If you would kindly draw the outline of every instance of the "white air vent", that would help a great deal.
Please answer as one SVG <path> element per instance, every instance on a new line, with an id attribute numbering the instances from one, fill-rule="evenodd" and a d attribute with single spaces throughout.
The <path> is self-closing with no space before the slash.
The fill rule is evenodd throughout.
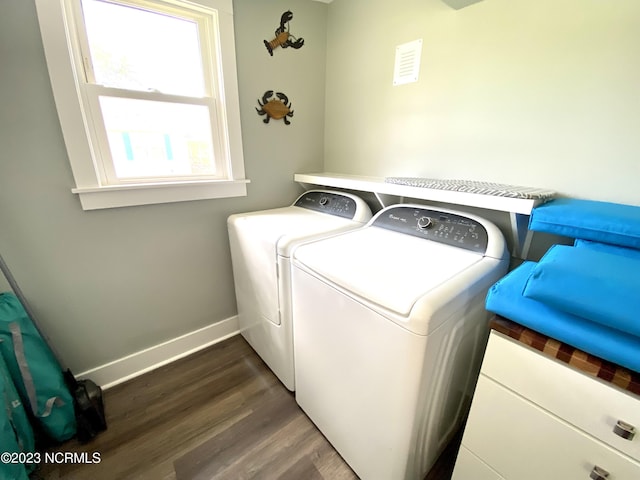
<path id="1" fill-rule="evenodd" d="M 393 84 L 397 86 L 418 81 L 420 66 L 422 39 L 396 46 L 396 50 Z"/>

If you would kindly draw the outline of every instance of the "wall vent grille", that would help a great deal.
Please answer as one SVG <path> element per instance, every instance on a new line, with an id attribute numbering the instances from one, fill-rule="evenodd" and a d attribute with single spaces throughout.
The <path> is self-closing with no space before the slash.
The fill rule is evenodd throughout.
<path id="1" fill-rule="evenodd" d="M 422 39 L 414 41 L 397 46 L 395 60 L 393 86 L 401 85 L 418 81 L 420 66 L 422 43 Z"/>

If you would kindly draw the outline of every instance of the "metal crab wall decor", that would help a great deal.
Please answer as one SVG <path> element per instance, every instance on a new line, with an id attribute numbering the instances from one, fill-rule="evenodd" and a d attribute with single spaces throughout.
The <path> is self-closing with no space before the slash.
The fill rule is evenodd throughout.
<path id="1" fill-rule="evenodd" d="M 260 115 L 266 115 L 266 118 L 262 121 L 267 124 L 271 118 L 278 120 L 283 119 L 285 124 L 289 126 L 290 122 L 287 118 L 293 116 L 294 112 L 291 108 L 291 102 L 290 104 L 288 98 L 283 92 L 276 92 L 277 99 L 273 98 L 274 91 L 270 90 L 265 92 L 262 98 L 262 101 L 258 100 L 259 105 L 263 108 L 260 109 L 256 108 L 257 113 Z"/>
<path id="2" fill-rule="evenodd" d="M 264 39 L 264 43 L 270 55 L 273 56 L 273 50 L 279 46 L 283 48 L 291 47 L 295 49 L 299 49 L 303 46 L 304 42 L 303 38 L 296 39 L 293 35 L 290 34 L 288 22 L 294 17 L 291 11 L 287 11 L 282 14 L 279 27 L 275 31 L 275 38 L 269 42 Z"/>

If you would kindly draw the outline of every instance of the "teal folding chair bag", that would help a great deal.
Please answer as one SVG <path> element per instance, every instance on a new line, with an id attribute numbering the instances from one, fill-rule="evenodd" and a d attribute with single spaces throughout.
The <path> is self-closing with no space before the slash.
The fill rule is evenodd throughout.
<path id="1" fill-rule="evenodd" d="M 11 293 L 0 293 L 0 353 L 4 359 L 10 374 L 23 402 L 40 424 L 44 432 L 53 439 L 60 442 L 70 439 L 76 432 L 76 421 L 73 398 L 65 383 L 63 372 L 55 356 L 34 325 L 16 296 Z"/>
<path id="2" fill-rule="evenodd" d="M 33 460 L 33 455 L 35 451 L 35 444 L 33 431 L 27 415 L 3 358 L 0 355 L 0 451 L 4 458 L 0 462 L 0 479 L 28 480 L 28 472 L 34 469 L 35 465 L 26 463 L 29 459 Z"/>

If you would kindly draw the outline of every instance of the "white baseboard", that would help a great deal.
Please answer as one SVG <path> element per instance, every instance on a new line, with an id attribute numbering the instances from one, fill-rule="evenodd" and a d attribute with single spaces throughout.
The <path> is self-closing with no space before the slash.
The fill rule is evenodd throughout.
<path id="1" fill-rule="evenodd" d="M 133 378 L 219 342 L 239 333 L 239 329 L 237 315 L 154 346 L 132 354 L 76 375 L 78 379 L 89 378 L 103 389 L 107 389 L 125 381 Z"/>

